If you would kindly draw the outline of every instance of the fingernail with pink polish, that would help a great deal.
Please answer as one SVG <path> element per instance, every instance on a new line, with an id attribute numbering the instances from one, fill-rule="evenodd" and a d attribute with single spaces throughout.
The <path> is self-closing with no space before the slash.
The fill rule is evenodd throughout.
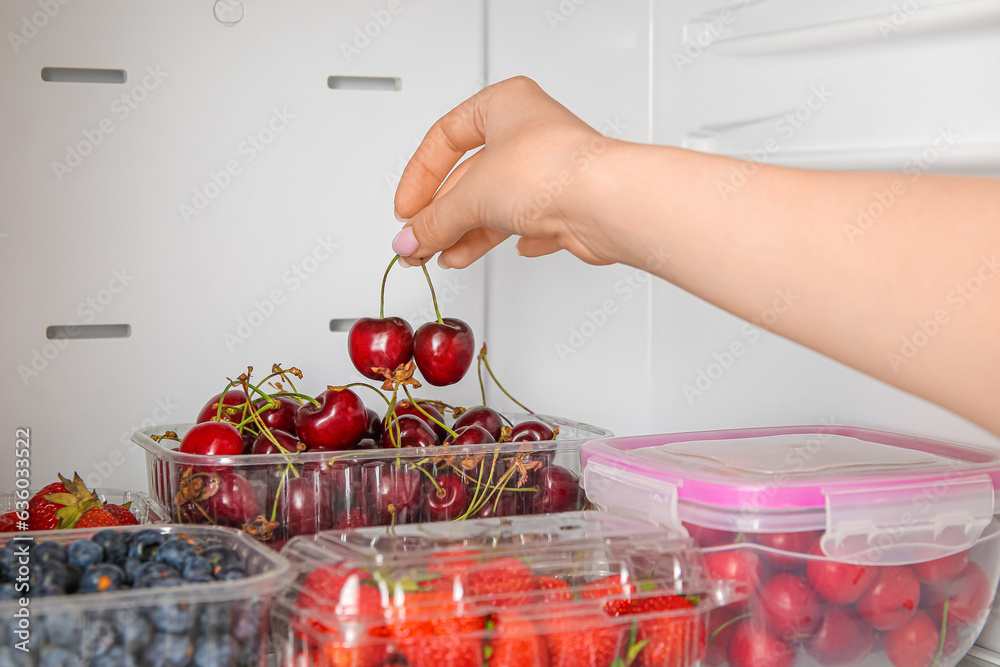
<path id="1" fill-rule="evenodd" d="M 418 249 L 419 245 L 414 233 L 411 227 L 406 227 L 397 234 L 393 240 L 392 244 L 392 248 L 395 253 L 403 257 L 411 256 Z"/>

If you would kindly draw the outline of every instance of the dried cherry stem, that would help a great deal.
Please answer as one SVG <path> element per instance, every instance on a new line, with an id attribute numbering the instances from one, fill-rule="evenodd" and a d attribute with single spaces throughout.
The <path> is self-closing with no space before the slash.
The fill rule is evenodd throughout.
<path id="1" fill-rule="evenodd" d="M 206 519 L 211 525 L 216 525 L 214 519 L 208 515 L 198 502 L 192 501 L 192 503 Z"/>
<path id="2" fill-rule="evenodd" d="M 482 484 L 482 477 L 485 470 L 485 465 L 479 464 L 479 476 L 476 482 L 476 487 L 468 508 L 464 514 L 456 519 L 459 520 L 465 519 L 477 512 L 488 502 L 489 498 L 495 491 L 489 491 L 485 492 L 481 500 L 479 499 L 480 490 L 489 486 L 484 487 Z M 492 460 L 488 479 L 492 480 L 496 467 L 497 460 L 499 459 L 499 451 L 495 451 Z M 504 482 L 502 476 L 497 486 L 502 486 Z M 496 499 L 499 500 L 499 494 Z"/>
<path id="3" fill-rule="evenodd" d="M 384 319 L 384 299 L 386 283 L 389 272 L 396 262 L 399 260 L 400 256 L 398 254 L 393 257 L 384 273 L 381 286 L 380 299 L 380 308 L 379 315 L 380 319 Z"/>
<path id="4" fill-rule="evenodd" d="M 723 629 L 744 619 L 752 617 L 752 613 L 745 613 L 729 620 L 717 627 L 709 636 L 709 642 L 714 641 L 716 637 Z"/>
<path id="5" fill-rule="evenodd" d="M 442 428 L 453 437 L 457 438 L 458 436 L 457 432 L 450 428 L 445 424 L 435 418 L 422 408 L 418 402 L 414 399 L 405 385 L 403 385 L 404 391 L 408 399 L 420 413 Z"/>
<path id="6" fill-rule="evenodd" d="M 248 400 L 247 405 L 250 411 L 251 417 L 262 433 L 282 452 L 290 455 L 291 453 L 280 444 L 275 437 L 268 426 L 264 423 L 252 401 Z M 268 399 L 268 407 L 274 404 L 273 399 L 258 388 L 250 384 L 248 377 L 242 380 L 244 391 L 249 395 L 248 387 L 252 387 Z M 297 477 L 301 476 L 295 468 L 292 461 L 286 459 L 287 465 L 282 477 L 284 479 L 289 470 Z"/>
<path id="7" fill-rule="evenodd" d="M 528 413 L 534 415 L 535 413 L 517 400 L 507 391 L 499 381 L 490 366 L 487 356 L 487 345 L 484 343 L 479 353 L 478 358 L 482 363 L 497 386 L 509 399 Z M 485 397 L 484 399 L 484 406 L 485 404 Z"/>
<path id="8" fill-rule="evenodd" d="M 430 289 L 431 294 L 437 320 L 438 324 L 443 324 L 443 320 L 440 313 L 437 300 L 436 295 L 428 270 L 427 271 L 425 260 L 421 259 L 420 261 L 422 269 Z"/>

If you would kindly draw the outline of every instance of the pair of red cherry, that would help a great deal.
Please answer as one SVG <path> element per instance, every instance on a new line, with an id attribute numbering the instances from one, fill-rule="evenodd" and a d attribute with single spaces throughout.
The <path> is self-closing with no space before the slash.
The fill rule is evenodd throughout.
<path id="1" fill-rule="evenodd" d="M 383 277 L 379 318 L 363 317 L 356 321 L 350 330 L 348 338 L 349 355 L 357 370 L 371 380 L 385 380 L 387 374 L 412 361 L 429 384 L 436 386 L 445 386 L 458 383 L 468 371 L 475 353 L 475 341 L 473 333 L 467 323 L 456 318 L 441 318 L 432 282 L 425 266 L 424 273 L 430 288 L 437 320 L 420 325 L 414 334 L 411 326 L 402 317 L 384 317 L 384 302 L 385 284 L 388 273 L 397 260 L 397 255 L 390 263 Z"/>

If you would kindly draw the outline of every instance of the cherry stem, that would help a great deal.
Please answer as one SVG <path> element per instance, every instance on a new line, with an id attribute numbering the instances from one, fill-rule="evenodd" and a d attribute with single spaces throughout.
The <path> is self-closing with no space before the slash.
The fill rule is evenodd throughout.
<path id="1" fill-rule="evenodd" d="M 482 367 L 484 359 L 484 355 L 480 354 L 477 360 L 477 372 L 478 380 L 481 392 L 482 401 L 482 405 L 486 406 L 486 400 L 485 387 L 482 374 Z"/>
<path id="2" fill-rule="evenodd" d="M 507 391 L 499 381 L 490 366 L 487 356 L 487 345 L 484 343 L 479 355 L 490 376 L 504 394 L 517 405 L 530 414 L 534 415 L 535 413 L 517 400 Z"/>
<path id="3" fill-rule="evenodd" d="M 932 667 L 936 667 L 940 662 L 940 660 L 943 655 L 947 625 L 948 610 L 950 597 L 946 597 L 944 601 L 943 607 L 939 645 L 935 657 L 932 663 Z"/>
<path id="4" fill-rule="evenodd" d="M 716 637 L 722 630 L 728 626 L 750 617 L 752 616 L 752 613 L 747 613 L 735 617 L 722 624 L 713 631 L 709 636 L 709 642 L 714 641 Z"/>
<path id="5" fill-rule="evenodd" d="M 496 489 L 486 491 L 481 500 L 478 498 L 480 489 L 484 488 L 482 484 L 482 476 L 485 469 L 485 465 L 481 463 L 479 476 L 476 482 L 476 487 L 469 507 L 463 516 L 458 518 L 463 519 L 468 517 L 479 511 L 489 500 L 496 492 L 497 496 L 497 501 L 499 501 L 499 495 L 497 489 L 505 485 L 506 481 L 503 476 L 498 480 Z M 492 480 L 496 467 L 496 463 L 499 457 L 499 451 L 495 451 L 491 464 L 489 479 Z M 489 489 L 488 483 L 485 488 Z"/>
<path id="6" fill-rule="evenodd" d="M 433 303 L 438 324 L 443 324 L 443 320 L 440 313 L 434 288 L 426 266 L 425 260 L 420 260 L 422 269 L 430 289 Z"/>
<path id="7" fill-rule="evenodd" d="M 351 384 L 335 387 L 327 387 L 331 389 L 348 389 L 354 387 L 365 387 L 373 391 L 385 402 L 387 406 L 391 407 L 391 403 L 380 390 L 373 386 L 363 382 L 349 383 Z"/>
<path id="8" fill-rule="evenodd" d="M 415 465 L 414 467 L 428 477 L 428 478 L 438 494 L 443 491 L 443 490 L 430 473 L 418 465 Z"/>
<path id="9" fill-rule="evenodd" d="M 442 412 L 449 411 L 453 412 L 456 408 L 439 400 L 435 399 L 416 399 L 417 401 L 430 404 L 435 406 L 439 406 L 442 408 Z"/>
<path id="10" fill-rule="evenodd" d="M 222 421 L 222 412 L 226 395 L 230 389 L 236 385 L 235 381 L 230 380 L 226 386 L 220 396 L 219 402 L 217 406 L 217 416 L 216 414 L 217 421 Z"/>
<path id="11" fill-rule="evenodd" d="M 387 277 L 391 269 L 400 257 L 398 254 L 393 257 L 384 273 L 381 286 L 380 301 L 380 310 L 379 315 L 380 319 L 384 319 L 384 296 Z"/>
<path id="12" fill-rule="evenodd" d="M 453 430 L 443 423 L 435 418 L 422 408 L 418 402 L 412 397 L 406 385 L 403 385 L 407 398 L 414 406 L 418 411 L 439 426 L 440 426 L 453 437 L 457 438 L 458 434 Z"/>

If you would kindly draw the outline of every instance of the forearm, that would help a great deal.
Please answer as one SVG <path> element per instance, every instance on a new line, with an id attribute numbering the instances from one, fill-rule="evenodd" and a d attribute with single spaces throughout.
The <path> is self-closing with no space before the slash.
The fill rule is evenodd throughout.
<path id="1" fill-rule="evenodd" d="M 1000 184 L 995 180 L 907 174 L 807 171 L 760 165 L 670 148 L 615 143 L 595 171 L 590 185 L 599 191 L 592 215 L 615 221 L 609 228 L 619 230 L 609 240 L 626 263 L 648 270 L 729 311 L 882 380 L 940 404 L 1000 434 Z"/>

